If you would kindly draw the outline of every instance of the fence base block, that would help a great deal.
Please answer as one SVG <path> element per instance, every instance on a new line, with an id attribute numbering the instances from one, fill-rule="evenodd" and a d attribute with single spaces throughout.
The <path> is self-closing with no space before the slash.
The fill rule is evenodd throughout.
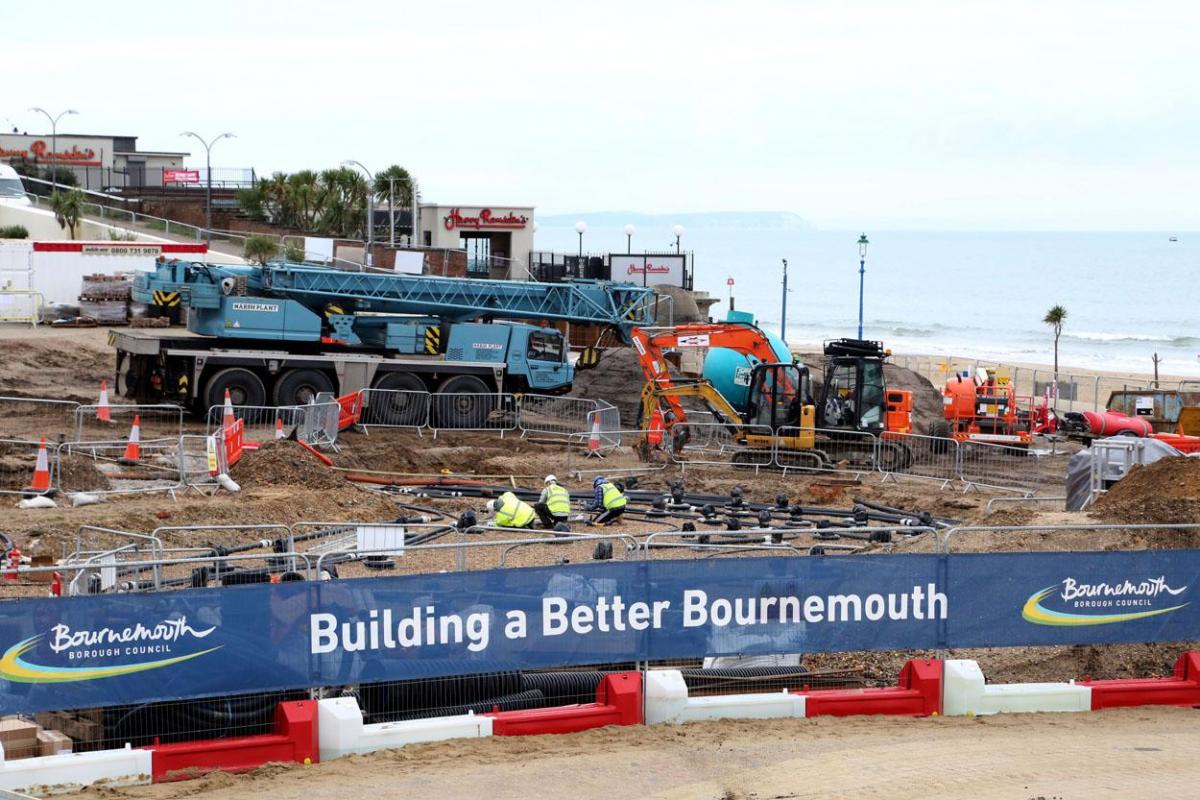
<path id="1" fill-rule="evenodd" d="M 878 715 L 928 716 L 942 712 L 943 663 L 938 660 L 911 660 L 903 667 L 896 687 L 843 690 L 815 690 L 798 693 L 807 698 L 806 714 L 810 717 L 821 716 Z"/>
<path id="2" fill-rule="evenodd" d="M 606 675 L 597 688 L 597 699 L 595 703 L 518 711 L 494 712 L 483 715 L 492 718 L 494 735 L 532 735 L 569 733 L 613 725 L 633 725 L 642 723 L 642 675 L 636 671 Z"/>
<path id="3" fill-rule="evenodd" d="M 1091 690 L 1091 710 L 1149 705 L 1164 705 L 1188 707 L 1200 707 L 1200 652 L 1186 652 L 1181 655 L 1175 664 L 1173 676 L 1168 678 L 1107 680 L 1092 681 L 1088 680 L 1079 682 Z"/>
<path id="4" fill-rule="evenodd" d="M 492 720 L 487 716 L 471 714 L 375 724 L 364 724 L 362 711 L 353 697 L 323 699 L 319 701 L 319 740 L 320 756 L 323 761 L 351 754 L 359 754 L 400 747 L 410 744 L 458 738 L 480 738 L 492 735 Z"/>
<path id="5" fill-rule="evenodd" d="M 785 692 L 767 692 L 695 697 L 689 697 L 687 686 L 679 670 L 662 669 L 649 671 L 646 676 L 646 695 L 645 706 L 646 724 L 672 723 L 677 724 L 695 721 L 723 719 L 750 719 L 801 718 L 806 716 L 806 700 L 804 696 Z"/>
<path id="6" fill-rule="evenodd" d="M 319 751 L 316 700 L 280 702 L 275 712 L 275 733 L 257 736 L 239 737 L 160 745 L 145 748 L 153 754 L 153 782 L 188 779 L 213 770 L 236 772 L 253 769 L 269 762 L 314 763 L 319 760 Z"/>
<path id="7" fill-rule="evenodd" d="M 152 754 L 145 750 L 127 748 L 81 753 L 66 753 L 50 756 L 5 761 L 0 764 L 0 789 L 36 794 L 61 793 L 82 788 L 95 783 L 116 787 L 151 783 Z"/>
<path id="8" fill-rule="evenodd" d="M 1091 688 L 1071 683 L 987 684 L 977 662 L 969 660 L 947 660 L 945 666 L 944 711 L 945 715 L 987 715 L 1001 713 L 1034 712 L 1074 712 L 1090 710 L 1092 705 Z"/>

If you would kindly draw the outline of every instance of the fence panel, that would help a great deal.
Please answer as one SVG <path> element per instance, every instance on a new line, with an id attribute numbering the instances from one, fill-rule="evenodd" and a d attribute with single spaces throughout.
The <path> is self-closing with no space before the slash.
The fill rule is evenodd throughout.
<path id="1" fill-rule="evenodd" d="M 975 442 L 964 442 L 959 449 L 959 476 L 966 489 L 978 487 L 1025 492 L 1034 492 L 1040 487 L 1042 479 L 1041 456 L 1027 448 Z"/>
<path id="2" fill-rule="evenodd" d="M 54 439 L 60 436 L 69 437 L 73 435 L 76 428 L 75 413 L 80 404 L 72 401 L 6 396 L 0 396 L 0 434 L 16 439 L 35 439 L 44 435 L 49 439 Z"/>
<path id="3" fill-rule="evenodd" d="M 243 419 L 245 435 L 248 440 L 260 442 L 274 439 L 277 434 L 277 425 L 281 424 L 283 437 L 287 438 L 293 434 L 302 435 L 304 428 L 305 406 L 238 406 L 232 406 L 234 419 Z M 209 435 L 219 430 L 223 423 L 225 406 L 215 405 L 208 408 L 206 429 Z"/>
<path id="4" fill-rule="evenodd" d="M 359 425 L 365 429 L 372 427 L 421 429 L 428 425 L 430 413 L 430 393 L 422 391 L 379 389 L 366 389 L 362 391 L 363 401 L 363 411 Z"/>
<path id="5" fill-rule="evenodd" d="M 877 458 L 877 468 L 885 477 L 927 480 L 940 483 L 943 488 L 959 478 L 959 443 L 951 438 L 912 434 L 888 434 L 879 442 L 882 448 L 889 442 L 901 445 L 908 457 L 907 464 L 899 469 L 896 464 L 888 465 L 881 459 Z"/>
<path id="6" fill-rule="evenodd" d="M 600 409 L 600 402 L 590 399 L 532 394 L 522 394 L 517 397 L 518 405 L 517 425 L 524 432 L 565 435 L 589 431 L 594 412 Z"/>
<path id="7" fill-rule="evenodd" d="M 673 462 L 682 466 L 694 465 L 736 466 L 752 468 L 769 467 L 775 463 L 772 430 L 766 426 L 740 426 L 735 428 L 719 423 L 689 423 L 680 430 L 680 426 L 673 427 L 667 439 L 673 439 L 668 451 Z"/>
<path id="8" fill-rule="evenodd" d="M 670 437 L 665 438 L 662 446 L 648 449 L 645 444 L 648 430 L 601 430 L 595 442 L 591 432 L 571 435 L 568 439 L 567 454 L 567 473 L 575 476 L 579 479 L 596 475 L 616 475 L 663 471 L 671 460 L 665 448 Z"/>
<path id="9" fill-rule="evenodd" d="M 902 447 L 881 443 L 873 433 L 836 429 L 784 427 L 778 430 L 775 445 L 775 465 L 786 472 L 835 473 L 858 475 L 885 467 L 890 470 L 904 460 Z M 807 446 L 810 434 L 812 438 L 812 447 Z"/>
<path id="10" fill-rule="evenodd" d="M 305 407 L 301 437 L 308 444 L 316 446 L 320 445 L 335 446 L 338 438 L 341 407 L 331 393 L 322 393 L 317 396 L 316 400 Z"/>
<path id="11" fill-rule="evenodd" d="M 484 431 L 505 432 L 515 430 L 518 422 L 517 403 L 514 395 L 507 393 L 437 393 L 430 396 L 430 427 L 435 430 Z"/>
<path id="12" fill-rule="evenodd" d="M 160 405 L 109 405 L 108 410 L 109 420 L 100 419 L 101 407 L 94 405 L 82 405 L 75 409 L 75 441 L 109 441 L 121 436 L 129 436 L 135 417 L 140 421 L 140 435 L 143 440 L 180 436 L 183 432 L 184 409 L 178 406 L 164 404 Z"/>
<path id="13" fill-rule="evenodd" d="M 183 487 L 182 436 L 141 441 L 139 446 L 140 452 L 135 460 L 127 458 L 129 443 L 121 440 L 65 442 L 57 445 L 54 460 L 56 483 L 62 491 L 101 495 L 167 491 Z"/>

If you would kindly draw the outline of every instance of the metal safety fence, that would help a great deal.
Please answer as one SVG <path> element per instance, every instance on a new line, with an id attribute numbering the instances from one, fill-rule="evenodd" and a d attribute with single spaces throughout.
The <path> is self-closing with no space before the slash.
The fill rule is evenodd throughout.
<path id="1" fill-rule="evenodd" d="M 362 391 L 363 408 L 359 426 L 368 432 L 371 427 L 384 428 L 408 428 L 419 430 L 428 427 L 430 412 L 430 393 L 423 391 L 387 389 L 366 389 Z"/>
<path id="2" fill-rule="evenodd" d="M 64 400 L 10 396 L 0 396 L 0 433 L 15 439 L 35 439 L 43 435 L 50 441 L 60 436 L 67 437 L 73 436 L 76 429 L 75 411 L 81 405 L 77 402 Z"/>
<path id="3" fill-rule="evenodd" d="M 115 439 L 114 435 L 129 435 L 135 419 L 139 422 L 141 439 L 148 439 L 182 435 L 185 409 L 177 405 L 162 404 L 158 405 L 80 405 L 75 410 L 75 429 L 74 438 L 78 441 Z"/>
<path id="4" fill-rule="evenodd" d="M 234 418 L 243 420 L 246 439 L 258 442 L 303 435 L 305 430 L 306 406 L 252 406 L 240 405 L 232 407 Z M 206 423 L 207 433 L 212 434 L 220 430 L 224 423 L 225 406 L 215 405 L 208 409 Z"/>
<path id="5" fill-rule="evenodd" d="M 846 474 L 856 477 L 872 472 L 895 469 L 904 461 L 896 455 L 896 447 L 890 442 L 884 444 L 873 433 L 822 428 L 784 427 L 779 429 L 774 441 L 774 465 L 785 471 Z"/>
<path id="6" fill-rule="evenodd" d="M 689 423 L 672 428 L 671 435 L 673 439 L 667 448 L 671 461 L 686 471 L 687 466 L 722 466 L 755 469 L 769 467 L 775 463 L 774 437 L 770 428 L 765 426 L 742 426 L 735 428 L 718 423 Z"/>

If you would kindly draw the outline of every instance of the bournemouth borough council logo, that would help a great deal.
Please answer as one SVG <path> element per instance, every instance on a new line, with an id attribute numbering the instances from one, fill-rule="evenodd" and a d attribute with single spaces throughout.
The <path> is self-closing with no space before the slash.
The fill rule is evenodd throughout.
<path id="1" fill-rule="evenodd" d="M 146 626 L 140 623 L 124 628 L 107 628 L 75 630 L 64 624 L 54 625 L 48 633 L 28 638 L 8 648 L 0 658 L 0 679 L 18 683 L 62 683 L 95 680 L 133 674 L 166 667 L 194 659 L 218 650 L 220 646 L 175 655 L 176 647 L 185 647 L 190 640 L 205 638 L 215 630 L 215 626 L 199 631 L 187 624 L 186 616 Z M 81 666 L 64 666 L 34 663 L 26 656 L 44 641 L 54 660 Z M 144 660 L 144 656 L 159 655 L 168 657 Z"/>
<path id="2" fill-rule="evenodd" d="M 1055 626 L 1089 626 L 1126 622 L 1170 613 L 1188 606 L 1188 602 L 1157 608 L 1185 592 L 1188 587 L 1172 588 L 1164 577 L 1148 578 L 1137 581 L 1126 580 L 1118 583 L 1084 583 L 1068 577 L 1058 584 L 1043 589 L 1030 596 L 1023 606 L 1022 615 L 1024 620 L 1033 624 Z M 1060 608 L 1051 608 L 1049 603 Z"/>

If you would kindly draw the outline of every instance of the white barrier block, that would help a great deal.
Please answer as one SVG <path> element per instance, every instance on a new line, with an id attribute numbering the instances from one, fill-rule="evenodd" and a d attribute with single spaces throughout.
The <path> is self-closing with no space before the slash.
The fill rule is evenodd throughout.
<path id="1" fill-rule="evenodd" d="M 943 687 L 943 714 L 948 715 L 987 715 L 999 713 L 1034 712 L 1066 712 L 1089 711 L 1091 707 L 1091 687 L 1067 683 L 987 684 L 977 662 L 970 660 L 948 660 L 944 662 Z"/>
<path id="2" fill-rule="evenodd" d="M 368 753 L 383 749 L 396 748 L 409 744 L 459 738 L 480 738 L 492 735 L 493 718 L 474 714 L 365 725 L 360 710 L 354 698 L 332 698 L 319 701 L 319 750 L 322 761 L 356 753 Z"/>
<path id="3" fill-rule="evenodd" d="M 132 749 L 128 745 L 123 749 L 78 753 L 62 753 L 57 755 L 5 761 L 0 767 L 0 789 L 43 795 L 75 791 L 94 783 L 103 781 L 106 786 L 123 786 L 151 783 L 152 765 L 152 752 L 148 750 Z"/>
<path id="4" fill-rule="evenodd" d="M 652 670 L 646 674 L 645 699 L 645 724 L 672 723 L 679 724 L 692 721 L 723 719 L 759 719 L 804 717 L 806 713 L 806 697 L 784 691 L 769 693 L 748 693 L 690 698 L 681 672 L 677 670 Z"/>
<path id="5" fill-rule="evenodd" d="M 362 739 L 364 724 L 363 716 L 355 698 L 351 697 L 323 698 L 318 701 L 318 723 L 319 753 L 322 761 L 357 751 L 354 749 Z"/>

